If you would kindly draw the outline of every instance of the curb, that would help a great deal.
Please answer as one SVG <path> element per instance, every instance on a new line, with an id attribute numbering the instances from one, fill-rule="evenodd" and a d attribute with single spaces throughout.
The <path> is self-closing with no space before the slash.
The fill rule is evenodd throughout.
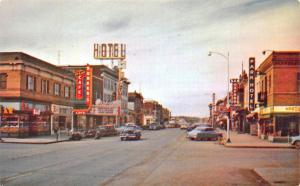
<path id="1" fill-rule="evenodd" d="M 277 148 L 290 149 L 294 149 L 294 147 L 292 146 L 264 146 L 248 145 L 228 145 L 224 144 L 225 147 L 230 148 Z"/>
<path id="2" fill-rule="evenodd" d="M 259 178 L 259 181 L 266 182 L 261 184 L 267 184 L 271 186 L 272 184 L 262 176 L 254 169 L 251 170 L 254 175 L 258 178 Z"/>
<path id="3" fill-rule="evenodd" d="M 58 140 L 60 141 L 56 141 L 42 142 L 20 142 L 6 141 L 1 141 L 1 143 L 5 143 L 18 144 L 42 144 L 40 145 L 45 144 L 43 145 L 57 143 L 71 141 L 69 140 Z"/>

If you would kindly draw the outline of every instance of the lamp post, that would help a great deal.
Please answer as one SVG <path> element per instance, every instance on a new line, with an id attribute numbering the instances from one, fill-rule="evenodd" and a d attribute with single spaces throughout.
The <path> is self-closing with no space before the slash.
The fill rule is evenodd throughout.
<path id="1" fill-rule="evenodd" d="M 212 54 L 216 54 L 220 56 L 221 56 L 226 59 L 227 63 L 227 102 L 226 107 L 229 111 L 230 106 L 229 103 L 229 81 L 230 83 L 229 76 L 229 53 L 228 51 L 227 55 L 221 54 L 223 53 L 213 51 L 209 51 L 208 56 L 212 56 Z M 230 120 L 230 113 L 228 113 L 227 118 L 227 136 L 226 143 L 231 143 L 230 136 L 230 128 L 229 124 Z"/>

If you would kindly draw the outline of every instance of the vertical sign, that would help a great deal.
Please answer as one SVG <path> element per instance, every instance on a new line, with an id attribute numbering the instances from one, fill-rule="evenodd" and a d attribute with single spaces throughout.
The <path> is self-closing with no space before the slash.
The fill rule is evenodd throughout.
<path id="1" fill-rule="evenodd" d="M 250 58 L 249 59 L 249 111 L 253 111 L 255 108 L 255 59 L 256 58 L 252 57 Z"/>
<path id="2" fill-rule="evenodd" d="M 86 105 L 89 106 L 90 106 L 92 97 L 92 69 L 87 63 L 86 70 Z"/>
<path id="3" fill-rule="evenodd" d="M 76 99 L 79 100 L 83 99 L 83 80 L 85 76 L 85 71 L 81 70 L 78 70 L 74 71 L 76 79 Z"/>
<path id="4" fill-rule="evenodd" d="M 76 78 L 76 99 L 78 99 L 78 100 L 83 98 L 83 75 L 78 75 Z"/>
<path id="5" fill-rule="evenodd" d="M 239 80 L 237 79 L 231 79 L 230 81 L 232 84 L 232 88 L 231 101 L 231 105 L 232 107 L 236 107 L 237 105 L 237 98 L 238 84 Z"/>

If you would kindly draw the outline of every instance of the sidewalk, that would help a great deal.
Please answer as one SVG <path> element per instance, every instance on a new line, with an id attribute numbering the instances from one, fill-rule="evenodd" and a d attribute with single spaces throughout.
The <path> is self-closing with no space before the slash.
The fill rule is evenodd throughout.
<path id="1" fill-rule="evenodd" d="M 225 143 L 224 145 L 225 147 L 238 148 L 293 148 L 293 146 L 291 144 L 287 143 L 273 143 L 266 140 L 259 139 L 257 136 L 252 136 L 249 134 L 239 134 L 236 132 L 234 132 L 230 131 L 230 137 L 231 143 Z M 226 132 L 224 132 L 224 136 L 226 139 Z"/>
<path id="2" fill-rule="evenodd" d="M 54 135 L 40 136 L 25 138 L 2 138 L 1 144 L 2 143 L 7 143 L 24 144 L 49 144 L 62 142 L 69 141 L 69 136 L 65 134 L 61 134 L 58 139 L 58 141 L 56 140 L 56 136 Z"/>

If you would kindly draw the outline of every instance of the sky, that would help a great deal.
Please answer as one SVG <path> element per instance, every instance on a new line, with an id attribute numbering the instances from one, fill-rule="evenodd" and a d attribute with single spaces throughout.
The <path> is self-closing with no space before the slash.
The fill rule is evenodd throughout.
<path id="1" fill-rule="evenodd" d="M 54 64 L 67 65 L 103 64 L 110 65 L 110 61 L 101 61 L 93 59 L 93 43 L 125 43 L 127 52 L 125 76 L 130 80 L 130 91 L 142 92 L 144 98 L 156 100 L 171 110 L 172 115 L 205 116 L 209 114 L 208 105 L 212 98 L 211 94 L 215 91 L 217 99 L 223 98 L 227 91 L 227 60 L 222 56 L 215 54 L 208 56 L 209 51 L 219 52 L 225 55 L 229 54 L 230 78 L 237 78 L 242 71 L 242 67 L 247 70 L 249 57 L 255 57 L 258 65 L 268 56 L 261 55 L 263 50 L 300 50 L 300 0 L 157 0 L 118 0 L 50 0 L 0 0 L 0 52 L 20 51 Z M 60 57 L 58 61 L 58 53 L 60 53 Z"/>

